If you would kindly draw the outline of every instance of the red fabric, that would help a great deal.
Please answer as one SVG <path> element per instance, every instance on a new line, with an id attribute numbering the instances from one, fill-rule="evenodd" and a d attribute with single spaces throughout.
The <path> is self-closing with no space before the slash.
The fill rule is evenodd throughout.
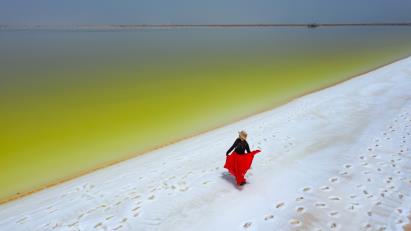
<path id="1" fill-rule="evenodd" d="M 260 150 L 256 150 L 249 153 L 243 154 L 241 154 L 241 155 L 234 152 L 226 158 L 226 162 L 224 166 L 224 168 L 228 169 L 231 175 L 235 176 L 237 184 L 242 184 L 240 183 L 245 182 L 245 178 L 244 177 L 246 173 L 251 166 L 255 154 L 256 154 L 260 152 Z"/>

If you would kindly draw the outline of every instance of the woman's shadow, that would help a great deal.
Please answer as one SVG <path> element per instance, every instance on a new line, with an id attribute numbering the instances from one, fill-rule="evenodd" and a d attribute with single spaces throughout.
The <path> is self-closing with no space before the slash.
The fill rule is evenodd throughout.
<path id="1" fill-rule="evenodd" d="M 226 172 L 222 172 L 221 178 L 232 184 L 236 189 L 241 191 L 242 189 L 243 191 L 243 187 L 238 185 L 237 184 L 235 179 L 230 173 Z"/>

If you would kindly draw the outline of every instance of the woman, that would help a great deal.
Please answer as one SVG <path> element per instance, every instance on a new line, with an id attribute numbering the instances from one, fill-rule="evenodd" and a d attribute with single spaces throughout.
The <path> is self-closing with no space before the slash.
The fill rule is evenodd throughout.
<path id="1" fill-rule="evenodd" d="M 226 162 L 224 166 L 236 179 L 237 185 L 243 185 L 247 182 L 244 177 L 246 173 L 251 166 L 255 154 L 260 153 L 260 150 L 256 150 L 251 152 L 248 144 L 246 140 L 248 134 L 244 131 L 240 131 L 239 136 L 234 143 L 229 149 L 226 153 Z M 230 156 L 230 152 L 234 149 L 234 151 Z M 247 151 L 247 153 L 244 152 Z"/>

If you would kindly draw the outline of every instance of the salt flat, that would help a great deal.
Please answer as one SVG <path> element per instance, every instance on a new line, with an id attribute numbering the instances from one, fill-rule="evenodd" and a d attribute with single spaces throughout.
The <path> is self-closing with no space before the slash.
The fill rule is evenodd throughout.
<path id="1" fill-rule="evenodd" d="M 191 230 L 401 230 L 408 220 L 411 204 L 411 59 L 407 58 L 332 87 L 299 98 L 285 105 L 129 160 L 0 206 L 0 230 Z M 248 182 L 245 186 L 237 187 L 234 179 L 223 167 L 225 160 L 225 152 L 235 140 L 238 131 L 244 129 L 248 132 L 251 149 L 261 149 L 246 177 Z"/>

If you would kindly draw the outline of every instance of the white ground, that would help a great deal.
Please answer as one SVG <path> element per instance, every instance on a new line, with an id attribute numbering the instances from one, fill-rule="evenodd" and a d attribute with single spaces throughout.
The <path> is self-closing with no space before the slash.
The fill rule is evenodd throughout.
<path id="1" fill-rule="evenodd" d="M 411 203 L 411 57 L 330 88 L 303 97 L 281 107 L 127 161 L 7 204 L 0 206 L 0 231 L 34 230 L 149 230 L 311 230 L 401 230 L 402 225 L 409 222 L 407 218 Z M 247 174 L 248 183 L 241 188 L 234 186 L 234 180 L 223 167 L 225 159 L 225 152 L 232 143 L 241 129 L 248 130 L 251 148 L 263 150 L 255 157 L 252 169 Z"/>

